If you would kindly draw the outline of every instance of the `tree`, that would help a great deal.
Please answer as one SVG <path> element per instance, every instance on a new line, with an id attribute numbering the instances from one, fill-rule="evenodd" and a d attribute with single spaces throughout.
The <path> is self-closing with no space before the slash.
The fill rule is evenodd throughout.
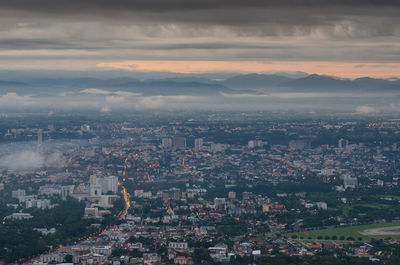
<path id="1" fill-rule="evenodd" d="M 212 264 L 213 262 L 213 261 L 208 250 L 209 249 L 199 248 L 197 249 L 195 249 L 192 257 L 195 264 Z"/>

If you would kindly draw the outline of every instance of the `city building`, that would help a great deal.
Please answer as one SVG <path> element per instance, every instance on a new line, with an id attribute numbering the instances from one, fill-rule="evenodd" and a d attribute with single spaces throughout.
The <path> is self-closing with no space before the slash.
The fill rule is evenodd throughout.
<path id="1" fill-rule="evenodd" d="M 194 147 L 195 152 L 198 152 L 202 150 L 203 148 L 203 139 L 201 138 L 196 138 L 195 141 L 195 149 Z"/>
<path id="2" fill-rule="evenodd" d="M 186 148 L 186 138 L 184 137 L 176 137 L 172 139 L 172 146 L 173 148 L 182 149 Z"/>
<path id="3" fill-rule="evenodd" d="M 172 139 L 170 138 L 162 138 L 162 147 L 164 148 L 168 148 L 172 147 Z"/>
<path id="4" fill-rule="evenodd" d="M 22 189 L 17 189 L 19 190 L 12 191 L 12 198 L 16 198 L 16 199 L 20 200 L 24 198 L 26 194 L 26 191 Z"/>
<path id="5" fill-rule="evenodd" d="M 101 186 L 102 190 L 102 191 L 105 195 L 107 192 L 117 193 L 118 191 L 118 178 L 115 176 L 106 176 L 108 177 L 99 178 L 98 181 Z"/>
<path id="6" fill-rule="evenodd" d="M 43 142 L 43 131 L 44 130 L 40 129 L 39 128 L 37 138 L 37 142 L 38 146 L 41 146 Z"/>
<path id="7" fill-rule="evenodd" d="M 19 220 L 30 219 L 34 217 L 31 214 L 27 213 L 14 213 L 10 215 L 9 215 L 4 218 L 4 220 Z"/>
<path id="8" fill-rule="evenodd" d="M 349 188 L 353 188 L 354 190 L 358 184 L 358 179 L 355 177 L 345 176 L 343 182 L 344 180 L 344 187 L 345 189 Z"/>

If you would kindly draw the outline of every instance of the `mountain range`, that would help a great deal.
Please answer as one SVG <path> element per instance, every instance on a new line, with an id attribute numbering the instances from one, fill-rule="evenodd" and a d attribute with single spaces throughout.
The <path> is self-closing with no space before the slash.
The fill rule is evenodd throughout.
<path id="1" fill-rule="evenodd" d="M 160 95 L 166 96 L 171 95 L 198 95 L 205 96 L 216 95 L 221 93 L 234 94 L 247 93 L 290 92 L 327 92 L 331 93 L 340 92 L 379 92 L 400 91 L 400 79 L 378 79 L 367 77 L 360 78 L 352 80 L 314 74 L 298 78 L 275 74 L 247 74 L 245 75 L 237 75 L 221 80 L 216 80 L 200 77 L 184 76 L 156 79 L 139 80 L 135 78 L 127 77 L 110 78 L 106 79 L 89 77 L 69 78 L 45 78 L 26 80 L 0 80 L 0 93 L 3 94 L 11 92 L 22 94 L 31 94 L 48 95 L 57 94 L 61 92 L 77 92 L 89 88 L 103 89 L 109 91 L 123 91 L 142 94 L 147 96 Z"/>

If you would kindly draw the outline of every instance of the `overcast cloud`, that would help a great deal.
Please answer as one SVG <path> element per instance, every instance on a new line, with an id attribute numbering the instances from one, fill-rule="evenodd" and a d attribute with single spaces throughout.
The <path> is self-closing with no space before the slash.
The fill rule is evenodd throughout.
<path id="1" fill-rule="evenodd" d="M 18 68 L 62 66 L 67 69 L 94 68 L 96 64 L 103 62 L 130 60 L 217 60 L 230 61 L 234 60 L 287 61 L 306 61 L 396 63 L 400 61 L 400 1 L 370 0 L 313 1 L 277 0 L 270 1 L 208 0 L 199 1 L 185 0 L 108 1 L 102 0 L 72 0 L 66 1 L 44 0 L 1 0 L 0 5 L 0 68 Z"/>

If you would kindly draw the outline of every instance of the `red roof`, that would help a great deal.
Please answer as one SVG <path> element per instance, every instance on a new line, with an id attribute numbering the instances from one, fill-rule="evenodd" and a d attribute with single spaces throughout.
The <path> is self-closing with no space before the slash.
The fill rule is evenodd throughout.
<path id="1" fill-rule="evenodd" d="M 312 249 L 317 249 L 321 248 L 321 245 L 319 244 L 311 244 L 307 246 Z"/>
<path id="2" fill-rule="evenodd" d="M 174 259 L 177 260 L 191 260 L 191 257 L 179 256 L 178 256 Z"/>

